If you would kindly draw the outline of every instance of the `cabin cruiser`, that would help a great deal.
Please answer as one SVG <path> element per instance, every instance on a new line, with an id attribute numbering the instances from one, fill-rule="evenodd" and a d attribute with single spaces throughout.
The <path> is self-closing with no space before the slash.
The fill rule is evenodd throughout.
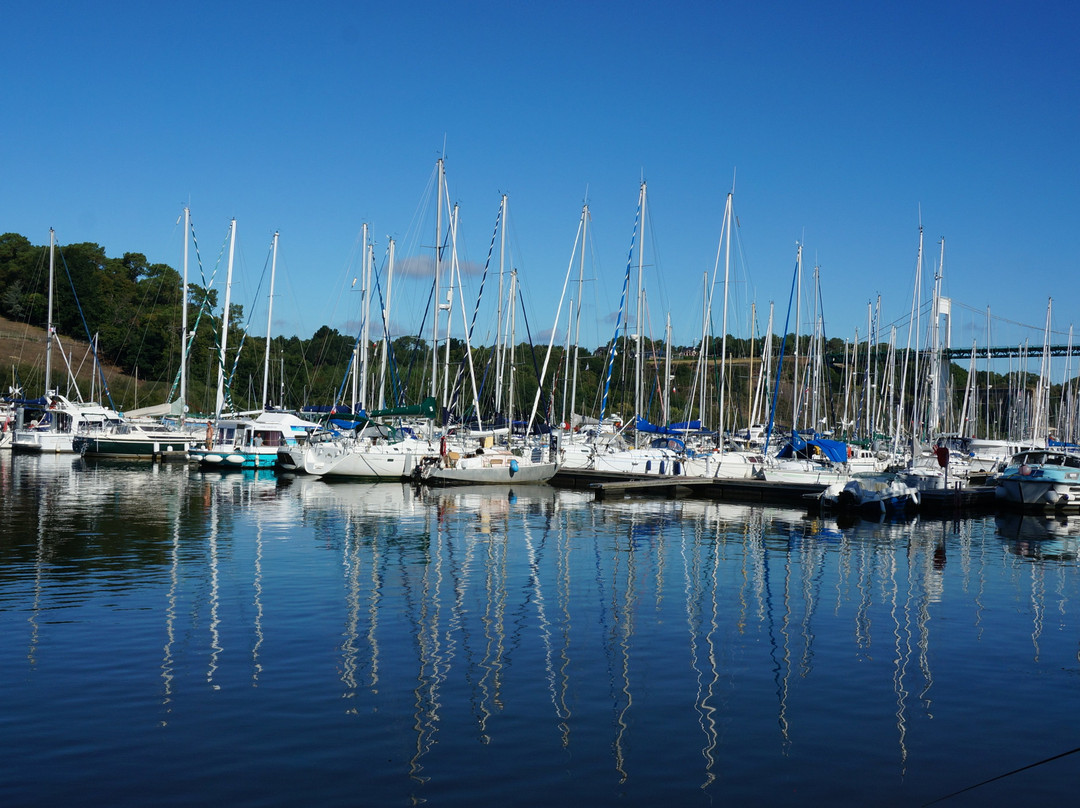
<path id="1" fill-rule="evenodd" d="M 1027 509 L 1080 509 L 1080 454 L 1058 449 L 1031 449 L 1015 454 L 1004 469 L 991 479 L 995 486 L 995 498 L 1000 504 Z"/>

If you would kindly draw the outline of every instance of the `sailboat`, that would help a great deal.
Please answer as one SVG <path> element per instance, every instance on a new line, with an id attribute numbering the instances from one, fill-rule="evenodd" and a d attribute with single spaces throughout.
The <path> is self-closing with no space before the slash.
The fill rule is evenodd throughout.
<path id="1" fill-rule="evenodd" d="M 181 364 L 179 378 L 179 395 L 174 402 L 124 412 L 123 420 L 102 430 L 78 435 L 74 438 L 74 450 L 85 457 L 115 459 L 185 460 L 188 452 L 200 438 L 196 433 L 184 428 L 186 419 L 186 373 L 189 342 L 187 315 L 189 238 L 192 234 L 189 208 L 184 207 L 184 243 L 181 327 L 182 339 Z M 178 423 L 175 427 L 159 419 L 166 416 L 175 417 Z"/>
<path id="2" fill-rule="evenodd" d="M 800 398 L 804 385 L 800 380 L 799 353 L 799 315 L 801 304 L 802 244 L 797 247 L 796 263 L 791 295 L 796 305 L 795 342 L 793 377 L 793 396 L 792 429 L 790 437 L 775 455 L 769 456 L 768 448 L 776 415 L 776 405 L 783 360 L 783 341 L 773 392 L 773 401 L 765 447 L 766 463 L 762 476 L 766 481 L 815 485 L 845 484 L 851 477 L 849 448 L 845 442 L 822 438 L 812 430 L 801 432 L 797 427 L 800 409 L 807 403 Z M 820 341 L 815 334 L 814 344 L 820 349 Z M 790 313 L 792 300 L 789 298 L 788 317 Z M 815 311 L 815 323 L 820 322 Z M 783 334 L 788 333 L 786 323 Z"/>
<path id="3" fill-rule="evenodd" d="M 439 444 L 431 439 L 418 436 L 417 431 L 405 425 L 401 419 L 412 418 L 433 419 L 436 414 L 436 399 L 428 397 L 419 405 L 385 408 L 367 413 L 346 435 L 326 428 L 313 433 L 307 442 L 301 445 L 280 447 L 276 466 L 283 471 L 300 472 L 316 476 L 375 479 L 405 479 L 412 476 L 422 458 L 436 456 Z M 394 425 L 378 423 L 375 418 L 397 419 Z"/>
<path id="4" fill-rule="evenodd" d="M 81 431 L 91 433 L 100 431 L 120 421 L 120 415 L 116 411 L 98 404 L 73 401 L 52 388 L 52 346 L 55 336 L 52 322 L 55 263 L 55 232 L 50 227 L 50 239 L 45 369 L 45 395 L 39 399 L 18 401 L 10 446 L 13 451 L 40 453 L 74 453 L 74 436 Z"/>
<path id="5" fill-rule="evenodd" d="M 279 448 L 295 445 L 320 425 L 286 412 L 262 412 L 254 419 L 246 416 L 223 417 L 225 402 L 225 380 L 224 376 L 236 233 L 236 220 L 232 219 L 230 226 L 229 251 L 221 330 L 215 418 L 207 424 L 204 442 L 188 449 L 188 459 L 205 467 L 225 469 L 271 469 L 276 465 Z M 275 232 L 274 247 L 276 257 L 277 236 Z"/>
<path id="6" fill-rule="evenodd" d="M 557 328 L 553 331 L 539 376 L 537 389 L 525 431 L 524 443 L 513 446 L 495 444 L 496 431 L 485 431 L 478 418 L 476 431 L 462 430 L 440 437 L 438 456 L 423 458 L 412 474 L 418 481 L 433 485 L 480 485 L 547 482 L 556 474 L 557 464 L 548 446 L 530 441 L 538 410 Z M 515 342 L 514 325 L 517 273 L 511 270 L 508 318 L 510 355 L 508 361 L 508 411 L 513 414 L 514 380 L 513 346 Z M 470 345 L 473 324 L 465 322 L 465 306 L 462 298 L 460 308 L 464 325 L 465 347 L 472 387 L 474 414 L 479 415 L 479 398 Z M 498 221 L 505 230 L 506 195 L 501 200 Z M 561 311 L 569 278 L 569 272 L 559 300 L 556 323 Z M 451 273 L 457 268 L 457 255 L 454 249 Z M 458 276 L 459 296 L 461 288 Z"/>
<path id="7" fill-rule="evenodd" d="M 421 457 L 437 455 L 438 441 L 433 436 L 433 423 L 438 413 L 437 401 L 432 395 L 415 405 L 388 406 L 366 411 L 371 375 L 366 359 L 371 305 L 371 283 L 374 263 L 368 238 L 368 226 L 364 223 L 362 231 L 363 255 L 363 283 L 362 325 L 358 334 L 351 361 L 336 398 L 334 408 L 342 398 L 350 375 L 353 380 L 353 414 L 347 418 L 335 418 L 333 408 L 325 424 L 301 443 L 279 447 L 276 466 L 279 471 L 325 477 L 382 480 L 403 480 L 411 477 Z M 383 326 L 384 372 L 390 357 L 389 313 L 384 309 L 381 317 Z M 388 245 L 388 275 L 392 278 L 395 251 L 393 239 Z M 383 385 L 379 399 L 384 404 L 386 391 Z"/>

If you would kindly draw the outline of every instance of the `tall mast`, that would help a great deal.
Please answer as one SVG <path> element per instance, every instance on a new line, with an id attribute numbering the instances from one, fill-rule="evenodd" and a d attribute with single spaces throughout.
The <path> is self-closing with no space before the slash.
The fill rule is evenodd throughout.
<path id="1" fill-rule="evenodd" d="M 801 306 L 802 244 L 799 244 L 797 251 L 797 271 L 796 312 L 794 336 L 793 400 L 792 423 L 792 431 L 798 431 L 798 414 L 800 406 L 801 390 L 799 364 L 799 334 Z"/>
<path id="2" fill-rule="evenodd" d="M 456 244 L 458 219 L 458 206 L 455 205 L 451 215 L 450 226 L 451 248 L 451 264 L 446 302 L 442 307 L 447 311 L 447 326 L 445 334 L 445 352 L 443 387 L 443 402 L 449 402 L 450 360 L 452 312 L 454 289 L 458 268 Z"/>
<path id="3" fill-rule="evenodd" d="M 368 408 L 369 365 L 370 314 L 371 290 L 371 266 L 373 262 L 373 255 L 369 239 L 368 223 L 364 223 L 362 229 L 363 234 L 362 281 L 362 318 L 361 347 L 361 358 L 359 378 L 360 393 L 359 406 L 364 409 Z"/>
<path id="4" fill-rule="evenodd" d="M 512 433 L 514 398 L 514 383 L 515 369 L 514 365 L 516 341 L 516 305 L 517 279 L 517 270 L 512 268 L 510 274 L 510 293 L 509 312 L 510 332 L 507 411 Z M 542 385 L 541 379 L 537 395 L 539 396 Z"/>
<path id="5" fill-rule="evenodd" d="M 643 349 L 644 291 L 643 276 L 644 232 L 646 189 L 646 182 L 641 182 L 639 205 L 641 210 L 640 225 L 640 234 L 638 248 L 637 299 L 636 318 L 637 316 L 635 363 L 635 415 L 644 417 L 642 410 L 642 379 Z M 639 435 L 635 429 L 635 446 Z"/>
<path id="6" fill-rule="evenodd" d="M 382 314 L 383 328 L 384 332 L 382 350 L 380 376 L 380 386 L 378 404 L 379 409 L 386 408 L 385 389 L 390 346 L 389 311 L 391 300 L 392 282 L 395 254 L 395 240 L 391 238 L 388 244 L 388 255 L 387 288 Z"/>
<path id="7" fill-rule="evenodd" d="M 571 385 L 570 429 L 574 428 L 574 413 L 576 405 L 576 393 L 578 377 L 580 334 L 580 329 L 585 257 L 588 214 L 588 203 L 583 205 L 581 220 L 581 251 L 579 269 L 577 304 L 575 319 L 575 327 L 573 351 L 573 373 Z"/>
<path id="8" fill-rule="evenodd" d="M 271 349 L 271 331 L 273 304 L 275 282 L 279 232 L 275 231 L 272 242 L 272 256 L 270 286 L 268 302 L 266 345 L 264 363 L 264 371 L 261 406 L 265 412 L 267 405 L 267 399 Z"/>
<path id="9" fill-rule="evenodd" d="M 47 306 L 46 360 L 45 369 L 45 394 L 48 395 L 51 391 L 51 354 L 53 335 L 53 326 L 52 322 L 54 289 L 54 267 L 55 245 L 55 234 L 54 229 L 50 227 L 50 247 Z"/>
<path id="10" fill-rule="evenodd" d="M 750 329 L 750 338 L 749 342 L 750 352 L 750 361 L 748 366 L 747 381 L 747 408 L 746 413 L 749 418 L 753 408 L 754 389 L 753 376 L 753 366 L 756 335 L 756 302 L 752 301 L 751 306 Z M 752 422 L 748 422 L 748 429 Z"/>
<path id="11" fill-rule="evenodd" d="M 710 293 L 708 273 L 703 272 L 702 327 L 701 347 L 696 370 L 698 375 L 697 382 L 698 411 L 699 417 L 703 424 L 707 421 L 706 401 L 707 358 L 709 347 L 709 305 Z"/>
<path id="12" fill-rule="evenodd" d="M 912 438 L 916 438 L 920 430 L 920 406 L 921 392 L 919 363 L 920 347 L 921 279 L 923 259 L 924 235 L 923 228 L 920 223 L 919 232 L 919 242 L 916 275 L 915 297 L 913 301 L 914 317 L 914 337 L 915 341 L 913 359 L 913 403 Z"/>
<path id="13" fill-rule="evenodd" d="M 986 353 L 985 360 L 986 398 L 985 396 L 986 405 L 985 409 L 986 425 L 985 432 L 983 437 L 990 440 L 992 436 L 991 432 L 990 385 L 991 353 L 991 318 L 990 307 L 987 305 L 986 316 Z"/>
<path id="14" fill-rule="evenodd" d="M 433 314 L 431 383 L 430 394 L 434 398 L 437 394 L 439 322 L 439 313 L 440 309 L 439 294 L 441 259 L 442 197 L 443 193 L 444 171 L 443 159 L 439 158 L 437 162 L 437 189 L 435 257 L 433 303 L 435 307 Z"/>
<path id="15" fill-rule="evenodd" d="M 504 274 L 505 270 L 505 243 L 507 200 L 507 195 L 503 194 L 501 198 L 500 225 L 499 283 L 498 290 L 496 325 L 496 368 L 495 407 L 496 413 L 500 412 L 502 401 L 502 377 L 504 368 L 503 315 Z"/>
<path id="16" fill-rule="evenodd" d="M 671 360 L 672 362 L 671 349 L 672 330 L 671 323 L 671 315 L 669 310 L 666 316 L 665 341 L 665 371 L 663 387 L 663 423 L 667 424 L 672 422 L 670 411 Z"/>
<path id="17" fill-rule="evenodd" d="M 724 299 L 723 303 L 721 349 L 720 384 L 718 395 L 719 416 L 718 425 L 718 446 L 722 452 L 725 445 L 724 434 L 725 422 L 726 366 L 726 346 L 729 291 L 731 238 L 733 193 L 729 192 L 726 199 L 724 228 L 727 237 L 725 253 Z"/>
<path id="18" fill-rule="evenodd" d="M 181 347 L 181 360 L 179 389 L 180 409 L 179 417 L 181 425 L 185 423 L 187 407 L 187 388 L 188 330 L 188 274 L 190 227 L 190 209 L 185 205 L 184 213 L 183 281 L 181 307 L 181 328 L 182 332 Z"/>
<path id="19" fill-rule="evenodd" d="M 234 217 L 230 225 L 230 242 L 224 303 L 223 308 L 220 344 L 219 356 L 218 379 L 215 408 L 215 418 L 220 418 L 225 402 L 224 376 L 231 295 L 236 229 L 236 221 Z"/>

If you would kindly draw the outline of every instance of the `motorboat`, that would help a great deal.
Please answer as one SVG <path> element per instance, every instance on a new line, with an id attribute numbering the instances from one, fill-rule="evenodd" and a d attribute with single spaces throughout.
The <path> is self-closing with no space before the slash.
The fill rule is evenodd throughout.
<path id="1" fill-rule="evenodd" d="M 995 486 L 995 498 L 1000 504 L 1027 509 L 1080 509 L 1080 454 L 1063 450 L 1048 448 L 1038 448 L 1019 452 L 1012 457 L 1006 467 L 990 480 Z"/>

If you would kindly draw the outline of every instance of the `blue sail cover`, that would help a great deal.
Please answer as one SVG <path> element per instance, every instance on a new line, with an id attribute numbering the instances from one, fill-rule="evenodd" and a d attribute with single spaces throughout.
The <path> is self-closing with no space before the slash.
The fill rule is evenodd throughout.
<path id="1" fill-rule="evenodd" d="M 808 440 L 794 432 L 787 444 L 778 452 L 777 457 L 783 459 L 799 456 L 806 457 L 813 454 L 812 450 L 816 447 L 824 457 L 835 463 L 844 463 L 848 460 L 847 444 L 840 441 L 829 440 L 815 437 Z"/>
<path id="2" fill-rule="evenodd" d="M 665 427 L 652 424 L 639 416 L 635 417 L 635 430 L 642 433 L 676 436 L 682 436 L 689 432 L 704 434 L 715 434 L 707 430 L 702 429 L 700 420 L 696 420 L 671 424 Z"/>
<path id="3" fill-rule="evenodd" d="M 669 424 L 667 429 L 674 432 L 688 432 L 686 431 L 699 432 L 703 431 L 702 425 L 700 420 L 693 420 L 686 422 L 678 422 Z"/>
<path id="4" fill-rule="evenodd" d="M 649 422 L 640 416 L 635 416 L 635 430 L 642 433 L 665 434 L 665 429 Z"/>

